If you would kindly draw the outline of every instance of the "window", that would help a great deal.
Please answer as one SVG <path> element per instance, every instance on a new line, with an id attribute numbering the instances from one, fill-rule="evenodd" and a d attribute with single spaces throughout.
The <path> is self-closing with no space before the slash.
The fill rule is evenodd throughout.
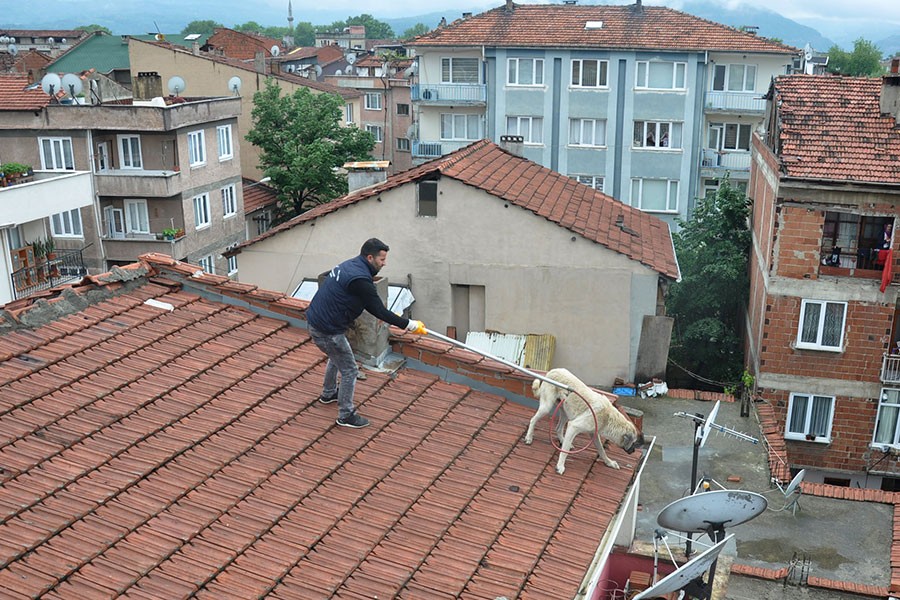
<path id="1" fill-rule="evenodd" d="M 120 168 L 125 169 L 142 169 L 142 163 L 140 137 L 136 135 L 119 135 L 118 137 L 120 156 Z"/>
<path id="2" fill-rule="evenodd" d="M 396 138 L 396 148 L 398 151 L 402 151 L 406 152 L 410 151 L 410 140 L 407 138 Z"/>
<path id="3" fill-rule="evenodd" d="M 599 147 L 606 146 L 606 121 L 594 119 L 570 119 L 570 127 L 569 144 L 575 146 L 580 146 Z"/>
<path id="4" fill-rule="evenodd" d="M 840 351 L 842 347 L 844 327 L 846 317 L 847 303 L 843 302 L 832 302 L 803 299 L 801 306 L 800 321 L 797 342 L 797 348 L 804 348 L 822 350 Z"/>
<path id="5" fill-rule="evenodd" d="M 830 441 L 834 397 L 792 393 L 790 398 L 785 435 L 786 439 L 804 440 L 824 442 Z"/>
<path id="6" fill-rule="evenodd" d="M 204 272 L 211 274 L 215 274 L 215 267 L 214 260 L 211 254 L 198 259 L 198 263 Z"/>
<path id="7" fill-rule="evenodd" d="M 678 198 L 679 182 L 675 180 L 655 179 L 642 179 L 636 178 L 631 180 L 631 205 L 644 211 L 657 212 L 678 212 Z"/>
<path id="8" fill-rule="evenodd" d="M 209 194 L 206 193 L 193 198 L 195 229 L 201 229 L 209 226 L 211 222 L 210 215 L 210 209 Z"/>
<path id="9" fill-rule="evenodd" d="M 420 181 L 417 186 L 418 203 L 417 204 L 418 216 L 427 217 L 437 217 L 437 186 L 438 182 L 433 180 L 427 181 Z"/>
<path id="10" fill-rule="evenodd" d="M 635 87 L 639 89 L 686 89 L 686 63 L 680 62 L 638 61 L 636 65 L 636 80 Z"/>
<path id="11" fill-rule="evenodd" d="M 40 147 L 41 155 L 42 170 L 74 170 L 74 162 L 71 138 L 39 138 L 38 142 Z"/>
<path id="12" fill-rule="evenodd" d="M 580 183 L 601 192 L 604 190 L 604 177 L 600 176 L 584 175 L 570 175 L 570 177 L 576 180 Z"/>
<path id="13" fill-rule="evenodd" d="M 261 235 L 270 229 L 272 219 L 270 211 L 266 210 L 259 213 L 251 219 L 256 223 L 257 235 Z"/>
<path id="14" fill-rule="evenodd" d="M 237 211 L 236 191 L 234 185 L 229 185 L 221 189 L 222 197 L 223 216 L 227 218 L 236 215 Z"/>
<path id="15" fill-rule="evenodd" d="M 55 214 L 51 216 L 51 229 L 54 237 L 83 237 L 83 232 L 79 209 L 74 209 L 64 212 Z"/>
<path id="16" fill-rule="evenodd" d="M 633 146 L 637 148 L 681 148 L 682 144 L 682 124 L 680 123 L 645 121 L 634 121 L 634 129 Z"/>
<path id="17" fill-rule="evenodd" d="M 203 165 L 206 161 L 204 132 L 201 130 L 188 133 L 187 137 L 188 143 L 189 163 L 191 167 Z"/>
<path id="18" fill-rule="evenodd" d="M 349 124 L 353 122 L 353 104 L 347 103 L 345 106 L 345 123 Z"/>
<path id="19" fill-rule="evenodd" d="M 227 274 L 230 276 L 234 276 L 238 271 L 237 255 L 232 255 L 227 257 Z M 237 247 L 238 244 L 232 244 L 226 248 L 226 252 L 232 250 Z"/>
<path id="20" fill-rule="evenodd" d="M 463 114 L 441 113 L 441 140 L 476 140 L 481 139 L 481 116 L 472 114 Z"/>
<path id="21" fill-rule="evenodd" d="M 732 65 L 715 65 L 712 85 L 712 89 L 716 91 L 755 91 L 756 65 L 750 65 L 734 64 Z"/>
<path id="22" fill-rule="evenodd" d="M 608 61 L 594 60 L 572 60 L 572 70 L 571 85 L 574 87 L 607 87 Z"/>
<path id="23" fill-rule="evenodd" d="M 729 123 L 725 125 L 722 149 L 727 150 L 739 150 L 750 151 L 752 125 L 748 124 L 739 124 Z"/>
<path id="24" fill-rule="evenodd" d="M 108 142 L 100 142 L 97 147 L 97 171 L 105 171 L 111 168 L 109 157 L 109 146 Z"/>
<path id="25" fill-rule="evenodd" d="M 508 73 L 507 82 L 509 85 L 530 86 L 538 86 L 543 85 L 543 59 L 521 58 L 510 58 L 508 61 Z"/>
<path id="26" fill-rule="evenodd" d="M 124 199 L 126 232 L 131 233 L 142 233 L 149 234 L 150 232 L 148 208 L 146 200 L 142 199 Z"/>
<path id="27" fill-rule="evenodd" d="M 218 156 L 220 161 L 232 158 L 233 156 L 232 129 L 230 123 L 229 125 L 219 126 L 217 128 Z"/>
<path id="28" fill-rule="evenodd" d="M 873 440 L 872 444 L 900 446 L 900 390 L 896 389 L 882 389 L 880 401 Z"/>
<path id="29" fill-rule="evenodd" d="M 441 83 L 456 83 L 475 84 L 479 83 L 479 60 L 476 58 L 441 58 Z"/>
<path id="30" fill-rule="evenodd" d="M 893 236 L 894 218 L 830 211 L 825 214 L 821 248 L 823 264 L 848 268 L 880 270 L 884 254 L 880 251 L 891 248 Z"/>
<path id="31" fill-rule="evenodd" d="M 541 117 L 535 117 L 515 116 L 513 117 L 507 117 L 507 135 L 519 135 L 523 137 L 526 144 L 542 144 L 542 129 L 543 125 Z"/>
<path id="32" fill-rule="evenodd" d="M 365 108 L 368 110 L 382 110 L 382 101 L 383 97 L 381 93 L 373 92 L 367 92 L 365 95 Z"/>
<path id="33" fill-rule="evenodd" d="M 375 125 L 371 125 L 367 124 L 365 127 L 366 131 L 370 132 L 374 137 L 377 144 L 383 141 L 383 130 L 382 126 Z"/>
<path id="34" fill-rule="evenodd" d="M 408 116 L 410 113 L 410 105 L 405 103 L 398 103 L 396 106 L 397 111 L 397 115 L 404 116 Z"/>

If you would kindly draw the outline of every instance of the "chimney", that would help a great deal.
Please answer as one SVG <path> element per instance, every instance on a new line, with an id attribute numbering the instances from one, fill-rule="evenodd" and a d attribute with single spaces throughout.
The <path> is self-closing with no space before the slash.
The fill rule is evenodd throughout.
<path id="1" fill-rule="evenodd" d="M 361 161 L 344 163 L 343 167 L 348 173 L 348 193 L 352 193 L 358 190 L 383 183 L 387 178 L 387 169 L 390 165 L 390 161 L 384 160 L 382 161 Z"/>
<path id="2" fill-rule="evenodd" d="M 162 80 L 160 75 L 156 72 L 139 72 L 133 83 L 133 99 L 139 101 L 144 101 L 163 96 Z"/>
<path id="3" fill-rule="evenodd" d="M 193 40 L 191 44 L 191 51 L 194 56 L 199 56 L 200 52 L 200 46 L 198 41 L 197 40 Z"/>
<path id="4" fill-rule="evenodd" d="M 500 135 L 500 147 L 512 154 L 516 156 L 523 157 L 524 137 L 519 135 Z"/>
<path id="5" fill-rule="evenodd" d="M 893 58 L 891 64 L 889 74 L 883 76 L 880 98 L 880 112 L 883 114 L 888 114 L 894 117 L 896 125 L 900 125 L 900 58 Z"/>
<path id="6" fill-rule="evenodd" d="M 513 0 L 506 0 L 505 10 L 508 12 L 512 12 L 514 8 L 514 5 Z"/>
<path id="7" fill-rule="evenodd" d="M 636 0 L 633 10 L 634 13 L 641 13 L 643 12 L 642 1 L 643 0 Z"/>
<path id="8" fill-rule="evenodd" d="M 464 20 L 472 17 L 472 12 L 463 12 L 462 15 L 462 17 Z"/>
<path id="9" fill-rule="evenodd" d="M 264 74 L 266 73 L 265 58 L 265 54 L 261 51 L 256 51 L 254 58 L 254 69 L 257 73 Z"/>

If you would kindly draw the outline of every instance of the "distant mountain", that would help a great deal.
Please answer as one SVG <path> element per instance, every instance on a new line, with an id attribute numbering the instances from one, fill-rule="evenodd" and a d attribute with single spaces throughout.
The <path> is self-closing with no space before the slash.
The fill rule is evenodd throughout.
<path id="1" fill-rule="evenodd" d="M 900 54 L 900 34 L 895 34 L 874 43 L 886 56 L 895 56 Z"/>

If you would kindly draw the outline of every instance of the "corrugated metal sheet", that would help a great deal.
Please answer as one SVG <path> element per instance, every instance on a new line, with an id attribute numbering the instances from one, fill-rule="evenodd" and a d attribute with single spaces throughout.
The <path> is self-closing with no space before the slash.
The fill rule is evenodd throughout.
<path id="1" fill-rule="evenodd" d="M 524 364 L 527 368 L 545 371 L 549 371 L 552 367 L 555 350 L 555 336 L 548 334 L 527 334 L 526 340 L 524 360 Z"/>
<path id="2" fill-rule="evenodd" d="M 550 370 L 555 349 L 555 336 L 548 334 L 508 334 L 493 332 L 468 332 L 466 338 L 466 345 L 478 350 L 527 368 L 545 371 Z"/>

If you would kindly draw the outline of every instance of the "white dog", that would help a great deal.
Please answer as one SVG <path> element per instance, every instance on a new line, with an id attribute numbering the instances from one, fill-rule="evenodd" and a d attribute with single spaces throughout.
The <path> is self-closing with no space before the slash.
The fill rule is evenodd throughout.
<path id="1" fill-rule="evenodd" d="M 539 408 L 530 421 L 525 440 L 526 444 L 532 444 L 535 425 L 540 419 L 552 413 L 558 401 L 562 401 L 565 415 L 561 414 L 556 429 L 556 434 L 561 444 L 561 450 L 556 469 L 559 474 L 563 474 L 568 451 L 572 448 L 575 437 L 582 433 L 591 433 L 594 437 L 594 443 L 600 459 L 608 466 L 615 469 L 619 468 L 618 463 L 607 456 L 600 436 L 607 438 L 625 450 L 629 454 L 644 443 L 642 433 L 638 431 L 634 423 L 619 411 L 606 396 L 590 388 L 566 369 L 556 368 L 546 374 L 547 378 L 561 383 L 575 391 L 571 392 L 557 386 L 535 378 L 532 387 L 533 391 L 539 402 Z M 595 435 L 595 427 L 599 435 Z"/>

